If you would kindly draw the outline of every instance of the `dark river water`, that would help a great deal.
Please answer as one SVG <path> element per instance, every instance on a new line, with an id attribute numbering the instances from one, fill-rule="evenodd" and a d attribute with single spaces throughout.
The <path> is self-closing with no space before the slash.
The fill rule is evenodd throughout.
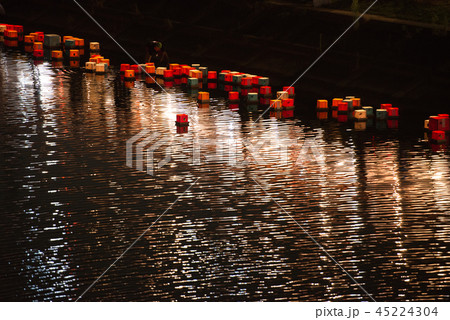
<path id="1" fill-rule="evenodd" d="M 69 69 L 55 68 L 49 63 L 35 64 L 23 54 L 3 50 L 0 54 L 0 202 L 1 222 L 0 299 L 4 301 L 74 301 L 153 223 L 148 231 L 79 301 L 367 301 L 371 299 L 360 287 L 379 301 L 448 301 L 450 297 L 450 156 L 448 150 L 437 151 L 423 141 L 422 118 L 410 125 L 401 120 L 398 130 L 391 125 L 370 122 L 365 130 L 357 130 L 352 123 L 340 123 L 333 119 L 319 120 L 296 110 L 296 118 L 281 119 L 268 115 L 255 122 L 260 113 L 251 113 L 244 104 L 238 109 L 229 106 L 220 91 L 211 91 L 211 101 L 208 107 L 198 107 L 195 94 L 180 86 L 161 89 L 138 81 L 132 89 L 125 88 L 115 74 L 100 76 Z M 188 133 L 177 133 L 175 118 L 178 113 L 188 113 L 190 122 Z M 127 140 L 140 133 L 144 155 L 134 146 L 127 162 Z M 154 145 L 154 153 L 144 151 Z M 341 267 L 332 261 L 319 244 Z"/>

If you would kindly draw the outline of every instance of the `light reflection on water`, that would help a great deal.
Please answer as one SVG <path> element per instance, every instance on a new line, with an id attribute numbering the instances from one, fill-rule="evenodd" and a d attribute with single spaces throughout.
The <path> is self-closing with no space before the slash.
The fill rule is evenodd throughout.
<path id="1" fill-rule="evenodd" d="M 168 88 L 169 96 L 157 87 L 147 88 L 143 82 L 129 90 L 122 87 L 113 75 L 100 76 L 53 68 L 46 64 L 36 66 L 18 54 L 1 52 L 0 62 L 1 149 L 2 165 L 0 190 L 3 210 L 1 248 L 2 300 L 73 300 L 124 251 L 197 177 L 202 177 L 84 298 L 89 301 L 154 300 L 300 300 L 369 300 L 364 294 L 251 179 L 256 178 L 272 197 L 327 249 L 359 283 L 378 300 L 448 300 L 450 279 L 449 254 L 450 171 L 448 152 L 433 153 L 424 146 L 411 143 L 411 138 L 376 131 L 356 132 L 334 121 L 325 122 L 265 119 L 253 124 L 252 116 L 230 110 L 223 99 L 213 96 L 210 108 L 198 108 L 195 100 L 179 88 Z M 167 144 L 172 147 L 171 161 L 152 176 L 125 166 L 125 145 L 127 140 L 145 128 L 158 133 L 168 142 L 154 153 L 157 159 L 164 158 Z M 191 125 L 187 134 L 177 134 L 174 125 L 176 113 L 188 113 Z M 249 144 L 256 147 L 262 159 L 253 159 Z M 193 162 L 198 147 L 200 158 Z"/>

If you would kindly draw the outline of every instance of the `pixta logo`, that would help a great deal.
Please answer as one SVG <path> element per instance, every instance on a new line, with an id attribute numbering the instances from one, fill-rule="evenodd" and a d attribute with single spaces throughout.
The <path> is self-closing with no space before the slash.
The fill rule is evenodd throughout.
<path id="1" fill-rule="evenodd" d="M 154 153 L 159 147 L 169 144 L 170 140 L 166 137 L 162 137 L 161 134 L 156 132 L 152 133 L 147 129 L 145 129 L 126 141 L 126 165 L 131 168 L 133 167 L 133 147 L 136 142 L 136 157 L 135 161 L 136 169 L 140 171 L 146 171 L 150 175 L 154 175 L 156 167 L 158 169 L 169 163 L 171 159 L 171 150 L 170 145 L 166 147 L 165 157 L 155 164 Z"/>
<path id="2" fill-rule="evenodd" d="M 299 140 L 293 139 L 285 139 L 275 140 L 261 137 L 252 140 L 244 138 L 210 139 L 192 136 L 171 138 L 170 136 L 145 129 L 126 141 L 126 165 L 131 168 L 135 167 L 137 170 L 145 172 L 150 175 L 154 175 L 157 170 L 168 164 L 175 158 L 177 162 L 184 162 L 195 166 L 210 163 L 220 163 L 235 167 L 244 167 L 250 165 L 254 166 L 267 167 L 275 164 L 286 169 L 302 166 L 308 163 L 314 162 L 322 166 L 324 165 L 324 157 L 319 146 L 316 142 L 314 137 L 310 137 Z M 184 143 L 183 148 L 179 147 Z"/>

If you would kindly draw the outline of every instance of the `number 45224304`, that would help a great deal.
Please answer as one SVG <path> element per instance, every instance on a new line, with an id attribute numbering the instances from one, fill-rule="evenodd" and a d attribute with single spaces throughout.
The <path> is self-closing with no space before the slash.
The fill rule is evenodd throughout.
<path id="1" fill-rule="evenodd" d="M 404 307 L 380 307 L 375 311 L 379 316 L 388 317 L 393 317 L 397 316 L 401 317 L 408 316 L 413 316 L 417 317 L 426 316 L 437 316 L 438 312 L 437 307 L 408 307 L 410 308 Z"/>

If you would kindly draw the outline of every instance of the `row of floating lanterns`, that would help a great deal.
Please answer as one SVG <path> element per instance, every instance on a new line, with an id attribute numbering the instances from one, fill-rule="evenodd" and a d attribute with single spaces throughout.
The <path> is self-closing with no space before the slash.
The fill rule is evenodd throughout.
<path id="1" fill-rule="evenodd" d="M 389 120 L 397 120 L 399 117 L 399 108 L 391 106 L 393 104 L 381 104 L 380 108 L 375 109 L 371 106 L 361 106 L 361 99 L 353 96 L 347 96 L 345 99 L 341 98 L 334 98 L 332 101 L 332 118 L 339 118 L 340 115 L 343 121 L 347 121 L 350 117 L 356 121 L 362 122 L 374 118 L 379 121 Z M 316 108 L 318 112 L 328 112 L 328 100 L 317 100 L 317 104 Z"/>
<path id="2" fill-rule="evenodd" d="M 62 36 L 55 34 L 45 34 L 39 31 L 24 35 L 23 30 L 23 26 L 17 25 L 0 24 L 0 42 L 4 42 L 5 46 L 11 48 L 17 48 L 23 42 L 24 51 L 32 55 L 34 59 L 38 62 L 45 59 L 51 59 L 54 67 L 62 67 L 64 59 L 67 58 L 70 62 L 70 67 L 79 68 L 81 57 L 85 55 L 85 39 L 69 36 Z M 99 74 L 105 74 L 109 67 L 109 59 L 100 56 L 100 44 L 97 42 L 90 42 L 90 58 L 86 65 L 86 71 L 93 71 Z M 49 56 L 44 56 L 47 52 Z"/>
<path id="3" fill-rule="evenodd" d="M 206 83 L 208 89 L 215 89 L 220 88 L 228 93 L 228 101 L 229 107 L 233 110 L 238 109 L 241 101 L 246 103 L 248 111 L 254 112 L 258 110 L 258 105 L 269 106 L 275 111 L 283 111 L 283 118 L 292 118 L 294 115 L 294 87 L 284 87 L 282 91 L 277 92 L 276 99 L 272 99 L 272 89 L 269 85 L 269 78 L 228 70 L 223 70 L 220 72 L 208 70 L 208 68 L 199 64 L 194 64 L 190 65 L 173 63 L 167 67 L 155 67 L 153 63 L 147 63 L 138 65 L 121 64 L 120 69 L 121 77 L 127 87 L 132 87 L 140 75 L 145 74 L 145 83 L 150 84 L 157 82 L 162 78 L 165 86 L 172 86 L 173 83 L 178 84 L 185 84 L 188 89 L 196 95 L 199 107 L 209 106 L 210 98 L 210 93 L 207 91 L 200 91 Z M 178 114 L 176 123 L 178 132 L 187 132 L 188 122 L 188 116 L 185 114 Z"/>
<path id="4" fill-rule="evenodd" d="M 269 78 L 228 70 L 222 70 L 219 74 L 215 71 L 209 71 L 207 67 L 196 64 L 189 65 L 172 63 L 169 68 L 161 67 L 156 68 L 153 63 L 136 65 L 121 64 L 120 71 L 123 80 L 130 86 L 143 73 L 147 74 L 146 83 L 155 83 L 155 76 L 163 79 L 169 83 L 173 81 L 177 84 L 184 84 L 191 89 L 201 89 L 204 81 L 208 81 L 208 89 L 217 89 L 217 82 L 224 83 L 223 89 L 229 93 L 228 98 L 230 105 L 238 104 L 242 96 L 249 105 L 270 105 L 275 110 L 294 110 L 294 87 L 284 87 L 282 92 L 277 92 L 277 98 L 271 101 L 272 91 L 269 85 Z M 58 67 L 65 57 L 69 59 L 71 67 L 79 67 L 80 58 L 84 55 L 85 39 L 68 36 L 61 37 L 55 34 L 45 34 L 41 32 L 30 33 L 27 37 L 23 35 L 23 26 L 0 24 L 0 36 L 4 32 L 6 39 L 5 45 L 9 47 L 17 47 L 20 41 L 24 41 L 24 48 L 26 52 L 31 53 L 35 59 L 44 59 L 44 48 L 51 50 L 51 59 Z M 103 74 L 108 70 L 109 61 L 100 55 L 100 44 L 96 42 L 90 42 L 90 59 L 85 64 L 85 71 Z M 198 100 L 201 105 L 209 104 L 209 93 L 203 91 L 198 93 Z"/>
<path id="5" fill-rule="evenodd" d="M 190 91 L 196 94 L 199 107 L 208 106 L 210 101 L 209 91 L 200 91 L 205 83 L 208 89 L 221 88 L 228 93 L 228 99 L 229 107 L 234 110 L 238 109 L 240 101 L 246 102 L 249 111 L 256 112 L 259 104 L 272 107 L 273 111 L 283 111 L 283 118 L 292 118 L 294 109 L 294 87 L 285 87 L 282 92 L 277 92 L 277 98 L 272 100 L 272 89 L 269 85 L 269 78 L 228 70 L 223 70 L 219 73 L 199 64 L 186 65 L 173 63 L 167 67 L 157 67 L 152 63 L 135 65 L 120 64 L 120 75 L 126 87 L 133 87 L 135 81 L 144 74 L 146 84 L 152 84 L 163 79 L 164 85 L 169 86 L 173 84 L 185 84 Z M 24 41 L 24 50 L 32 55 L 35 60 L 52 59 L 54 67 L 62 67 L 63 61 L 68 58 L 71 67 L 80 68 L 80 60 L 84 53 L 85 43 L 84 39 L 70 36 L 61 36 L 54 34 L 46 34 L 38 32 L 23 36 L 23 26 L 4 25 L 0 24 L 0 30 L 6 35 L 5 42 L 6 47 L 18 47 L 20 42 Z M 89 60 L 85 64 L 85 71 L 100 74 L 106 74 L 110 65 L 109 60 L 100 55 L 100 44 L 96 42 L 89 42 L 90 55 Z M 45 52 L 52 52 L 50 57 L 45 56 Z"/>
<path id="6" fill-rule="evenodd" d="M 263 86 L 261 90 L 261 96 L 266 104 L 270 103 L 267 99 L 271 94 L 271 89 L 268 85 L 270 80 L 265 77 L 255 76 L 234 71 L 224 70 L 219 74 L 215 71 L 208 71 L 208 68 L 197 64 L 190 65 L 170 64 L 169 68 L 161 67 L 155 68 L 153 63 L 136 65 L 121 64 L 120 71 L 125 82 L 134 82 L 138 76 L 144 73 L 151 76 L 146 78 L 146 83 L 155 83 L 155 76 L 162 78 L 169 83 L 174 80 L 176 84 L 185 84 L 191 89 L 201 89 L 204 80 L 209 80 L 208 89 L 217 89 L 217 80 L 222 81 L 226 84 L 223 90 L 232 91 L 237 86 L 242 86 L 242 91 L 236 92 L 246 96 L 248 92 L 258 93 L 258 89 L 252 86 Z M 23 36 L 23 26 L 0 24 L 0 40 L 4 40 L 7 47 L 18 47 L 20 42 L 24 41 L 24 49 L 27 53 L 31 53 L 36 60 L 44 59 L 45 48 L 51 52 L 51 58 L 57 67 L 65 58 L 69 59 L 71 67 L 79 67 L 80 58 L 84 55 L 85 39 L 68 36 L 61 37 L 55 34 L 46 34 L 38 32 Z M 108 70 L 109 61 L 100 55 L 100 44 L 96 42 L 90 42 L 90 59 L 85 65 L 85 71 L 103 74 Z M 247 99 L 252 104 L 257 100 L 254 94 Z M 206 96 L 203 92 L 199 96 L 202 103 L 206 102 Z M 239 99 L 231 98 L 232 103 Z M 230 95 L 234 97 L 236 93 Z"/>
<path id="7" fill-rule="evenodd" d="M 139 76 L 145 74 L 145 83 L 150 84 L 162 79 L 164 84 L 171 87 L 171 83 L 184 84 L 196 94 L 199 106 L 208 106 L 210 101 L 210 94 L 206 91 L 194 91 L 201 89 L 206 80 L 208 89 L 215 89 L 219 87 L 228 93 L 228 102 L 231 109 L 238 109 L 242 97 L 249 111 L 257 111 L 257 105 L 270 106 L 271 115 L 280 118 L 294 118 L 294 100 L 295 92 L 293 87 L 286 86 L 273 97 L 272 88 L 269 84 L 269 78 L 228 70 L 223 70 L 219 73 L 199 64 L 190 65 L 173 63 L 167 67 L 156 67 L 152 62 L 138 65 L 120 64 L 120 70 L 121 78 L 127 87 L 132 87 Z M 62 36 L 55 34 L 45 34 L 39 31 L 24 35 L 24 29 L 22 25 L 0 24 L 0 42 L 4 42 L 5 46 L 15 48 L 23 42 L 25 52 L 32 54 L 33 58 L 37 60 L 44 59 L 46 51 L 51 52 L 51 59 L 55 66 L 62 66 L 65 56 L 69 61 L 71 67 L 80 68 L 80 59 L 85 53 L 85 39 L 69 36 Z M 348 96 L 344 98 L 334 98 L 331 102 L 331 116 L 341 122 L 346 122 L 350 119 L 355 120 L 355 129 L 364 130 L 368 119 L 376 119 L 377 123 L 387 121 L 390 128 L 398 128 L 399 109 L 391 104 L 381 104 L 379 108 L 375 109 L 371 106 L 361 106 L 361 99 L 353 96 Z M 425 139 L 435 145 L 448 144 L 450 139 L 450 119 L 448 114 L 440 114 L 425 120 Z M 85 64 L 85 71 L 100 74 L 106 74 L 110 66 L 110 60 L 100 55 L 100 44 L 96 42 L 89 42 L 90 59 Z M 329 101 L 321 98 L 316 105 L 318 119 L 328 119 Z M 187 132 L 189 124 L 187 114 L 178 114 L 176 122 L 177 130 L 181 133 Z"/>
<path id="8" fill-rule="evenodd" d="M 331 117 L 342 123 L 345 123 L 351 120 L 354 120 L 354 129 L 358 131 L 362 131 L 373 124 L 373 120 L 375 120 L 376 128 L 379 129 L 384 129 L 387 127 L 391 129 L 398 129 L 399 108 L 391 106 L 393 104 L 381 104 L 379 108 L 375 108 L 371 106 L 362 106 L 361 99 L 354 96 L 347 96 L 344 98 L 335 98 L 331 100 L 331 108 L 329 107 L 329 101 L 324 99 L 317 100 L 316 110 L 318 119 L 323 120 L 328 119 L 329 111 L 331 109 Z"/>
<path id="9" fill-rule="evenodd" d="M 377 127 L 381 127 L 387 122 L 388 128 L 398 128 L 399 111 L 399 107 L 393 107 L 392 104 L 381 104 L 379 108 L 375 109 L 371 106 L 361 106 L 361 99 L 353 96 L 348 96 L 344 98 L 336 98 L 332 99 L 331 104 L 332 118 L 336 119 L 340 122 L 346 122 L 351 119 L 355 121 L 355 130 L 365 130 L 367 125 L 367 120 L 376 119 Z M 450 114 L 439 114 L 436 116 L 431 116 L 424 122 L 425 136 L 424 140 L 431 143 L 433 149 L 438 150 L 443 149 L 443 146 L 450 143 Z M 322 120 L 328 119 L 328 115 L 329 109 L 328 104 L 328 100 L 322 99 L 317 100 L 316 111 L 317 109 L 317 117 Z"/>

